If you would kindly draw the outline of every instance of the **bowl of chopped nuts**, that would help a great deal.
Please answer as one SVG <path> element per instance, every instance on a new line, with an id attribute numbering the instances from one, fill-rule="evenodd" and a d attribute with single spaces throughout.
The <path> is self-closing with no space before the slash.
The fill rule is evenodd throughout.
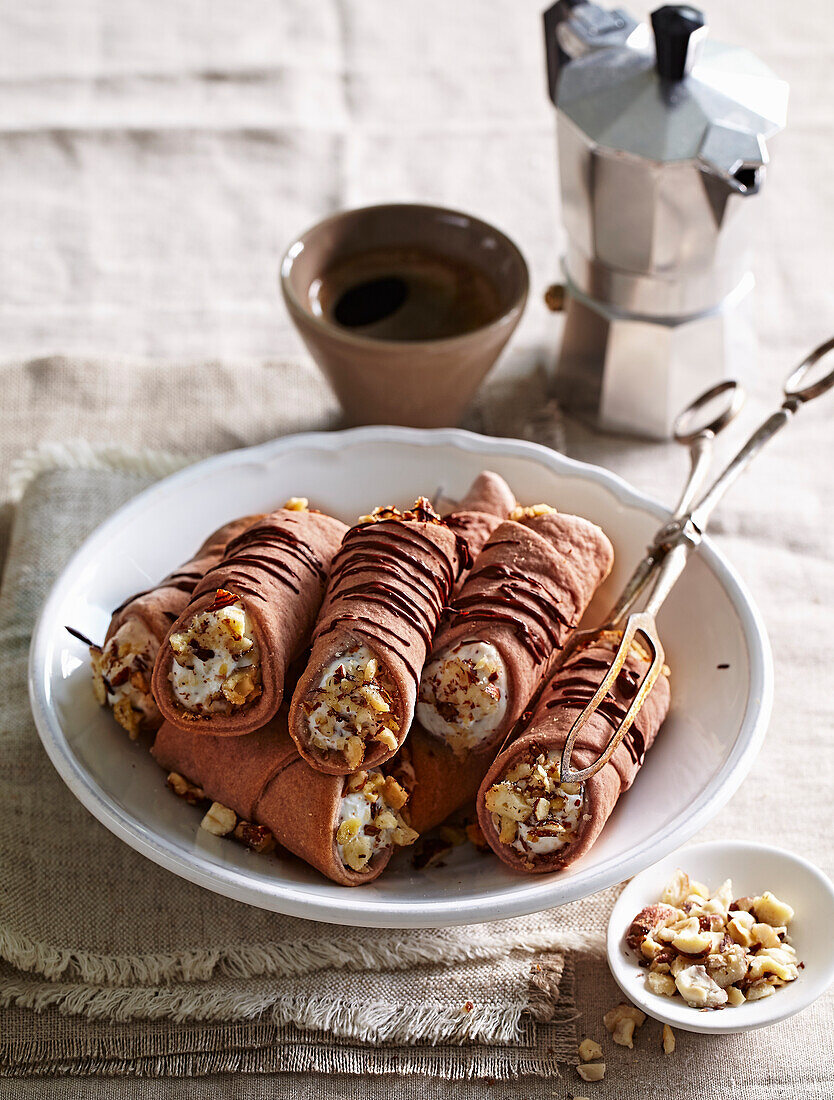
<path id="1" fill-rule="evenodd" d="M 673 1027 L 700 1033 L 733 1033 L 771 1025 L 808 1007 L 834 980 L 834 943 L 828 931 L 834 923 L 834 885 L 817 867 L 793 853 L 763 844 L 719 840 L 682 849 L 634 877 L 622 892 L 610 916 L 607 937 L 608 962 L 613 975 L 624 994 L 650 1016 Z"/>

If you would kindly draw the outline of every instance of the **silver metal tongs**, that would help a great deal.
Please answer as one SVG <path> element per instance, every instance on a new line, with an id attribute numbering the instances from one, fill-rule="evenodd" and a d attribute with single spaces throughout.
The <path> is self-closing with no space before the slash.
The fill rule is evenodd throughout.
<path id="1" fill-rule="evenodd" d="M 674 439 L 690 448 L 691 468 L 675 514 L 660 529 L 626 585 L 620 598 L 602 625 L 574 633 L 562 652 L 557 670 L 569 655 L 608 632 L 623 633 L 610 667 L 596 693 L 572 725 L 562 752 L 560 768 L 561 782 L 583 782 L 600 770 L 609 760 L 629 730 L 664 666 L 665 655 L 656 624 L 656 615 L 681 574 L 692 551 L 698 548 L 716 505 L 767 442 L 785 426 L 802 405 L 834 387 L 834 367 L 816 381 L 802 382 L 819 361 L 834 349 L 834 337 L 811 352 L 784 383 L 784 403 L 752 435 L 695 505 L 694 501 L 711 464 L 713 439 L 738 415 L 745 397 L 738 383 L 729 380 L 710 389 L 684 410 L 675 421 Z M 597 760 L 583 769 L 574 770 L 570 763 L 577 737 L 611 689 L 639 636 L 649 653 L 651 663 L 623 719 Z M 632 610 L 654 577 L 655 582 L 642 611 Z M 705 425 L 698 427 L 698 420 L 720 406 L 720 411 Z"/>

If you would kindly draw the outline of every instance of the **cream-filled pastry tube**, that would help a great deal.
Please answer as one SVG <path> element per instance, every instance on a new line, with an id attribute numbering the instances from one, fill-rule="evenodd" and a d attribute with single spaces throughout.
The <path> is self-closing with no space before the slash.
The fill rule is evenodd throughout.
<path id="1" fill-rule="evenodd" d="M 470 564 L 466 541 L 441 520 L 422 497 L 409 512 L 381 508 L 349 531 L 333 563 L 326 598 L 314 632 L 311 656 L 295 690 L 290 713 L 290 732 L 304 758 L 315 768 L 338 775 L 382 764 L 397 752 L 412 722 L 420 674 L 438 622 L 461 570 Z"/>
<path id="2" fill-rule="evenodd" d="M 562 870 L 578 860 L 593 846 L 621 795 L 633 782 L 667 715 L 671 699 L 668 670 L 661 674 L 643 704 L 632 727 L 605 766 L 584 783 L 561 783 L 559 773 L 561 754 L 572 725 L 601 684 L 619 643 L 619 635 L 609 634 L 570 655 L 540 694 L 524 732 L 498 756 L 482 782 L 477 801 L 479 824 L 488 843 L 503 862 L 520 872 L 539 873 Z M 587 767 L 599 756 L 626 712 L 650 664 L 647 654 L 634 645 L 614 686 L 578 736 L 571 763 L 577 768 Z"/>
<path id="3" fill-rule="evenodd" d="M 236 738 L 216 737 L 165 723 L 158 732 L 152 751 L 159 765 L 172 775 L 170 785 L 176 789 L 178 776 L 196 784 L 209 799 L 232 811 L 225 828 L 229 834 L 245 823 L 253 823 L 267 829 L 281 847 L 299 857 L 339 885 L 356 886 L 371 882 L 382 872 L 396 849 L 412 843 L 418 835 L 404 821 L 403 812 L 408 796 L 405 786 L 393 775 L 372 768 L 346 777 L 317 772 L 302 760 L 287 730 L 285 705 L 264 728 Z"/>
<path id="4" fill-rule="evenodd" d="M 347 527 L 336 518 L 293 504 L 262 518 L 229 543 L 221 561 L 206 573 L 195 589 L 192 599 L 169 631 L 157 657 L 153 677 L 153 692 L 163 718 L 182 728 L 191 728 L 217 736 L 239 736 L 260 728 L 274 716 L 284 697 L 284 680 L 290 664 L 305 649 L 323 597 L 332 558 L 337 551 Z"/>
<path id="5" fill-rule="evenodd" d="M 103 645 L 90 647 L 94 690 L 99 703 L 111 707 L 117 720 L 134 740 L 142 730 L 156 730 L 163 720 L 151 691 L 151 678 L 158 651 L 171 626 L 185 607 L 202 576 L 220 560 L 228 542 L 258 520 L 260 516 L 248 516 L 233 521 L 221 527 L 206 539 L 194 556 L 154 587 L 132 596 L 114 611 Z"/>
<path id="6" fill-rule="evenodd" d="M 460 755 L 494 753 L 522 714 L 547 671 L 553 657 L 582 616 L 598 586 L 610 572 L 614 557 L 610 541 L 600 528 L 583 519 L 541 505 L 515 511 L 516 519 L 500 524 L 490 536 L 435 638 L 432 654 L 422 672 L 416 716 L 424 729 Z"/>

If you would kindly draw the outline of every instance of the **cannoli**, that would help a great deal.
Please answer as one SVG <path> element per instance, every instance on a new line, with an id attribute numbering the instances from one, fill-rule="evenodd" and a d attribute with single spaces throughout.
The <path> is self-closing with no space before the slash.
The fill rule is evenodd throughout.
<path id="1" fill-rule="evenodd" d="M 511 489 L 501 476 L 491 471 L 482 471 L 475 479 L 466 494 L 457 505 L 444 512 L 443 517 L 446 523 L 466 539 L 473 562 L 480 553 L 485 543 L 499 523 L 507 518 L 517 503 Z M 456 586 L 459 590 L 468 574 L 468 570 L 462 572 Z"/>
<path id="2" fill-rule="evenodd" d="M 380 508 L 350 530 L 333 562 L 326 600 L 314 632 L 311 657 L 292 697 L 289 728 L 302 756 L 314 767 L 333 774 L 346 774 L 362 767 L 375 767 L 393 756 L 404 740 L 412 721 L 420 674 L 443 608 L 448 604 L 457 576 L 470 562 L 466 541 L 440 518 L 422 497 L 409 512 Z"/>
<path id="3" fill-rule="evenodd" d="M 228 542 L 262 517 L 248 516 L 230 522 L 210 535 L 191 559 L 153 588 L 132 596 L 114 611 L 102 646 L 90 645 L 94 691 L 99 702 L 113 709 L 114 717 L 134 740 L 142 730 L 156 730 L 163 720 L 151 691 L 151 676 L 160 645 L 171 627 L 188 603 L 196 585 L 208 569 L 219 561 Z"/>
<path id="4" fill-rule="evenodd" d="M 170 629 L 158 655 L 153 674 L 153 692 L 163 717 L 181 728 L 191 727 L 216 736 L 240 736 L 262 727 L 275 715 L 282 701 L 287 668 L 306 646 L 325 591 L 330 564 L 347 528 L 340 520 L 306 508 L 306 501 L 295 501 L 263 518 L 230 542 L 221 561 L 207 572 L 195 588 L 191 601 Z"/>
<path id="5" fill-rule="evenodd" d="M 609 573 L 613 562 L 613 549 L 603 530 L 583 519 L 541 505 L 514 511 L 515 518 L 495 528 L 436 636 L 431 657 L 422 673 L 416 713 L 421 726 L 460 755 L 495 752 L 521 715 L 547 671 L 552 658 L 583 615 L 597 587 Z"/>
<path id="6" fill-rule="evenodd" d="M 505 864 L 517 870 L 536 873 L 562 870 L 580 858 L 593 846 L 622 793 L 630 787 L 669 710 L 670 700 L 668 669 L 664 669 L 641 707 L 635 721 L 608 763 L 584 783 L 560 783 L 559 768 L 562 750 L 574 721 L 592 698 L 604 678 L 621 638 L 610 632 L 569 656 L 540 694 L 524 733 L 498 756 L 483 781 L 477 799 L 479 822 L 487 842 Z M 635 643 L 611 692 L 579 733 L 571 761 L 576 768 L 588 767 L 599 756 L 624 716 L 650 664 L 649 655 Z"/>
<path id="7" fill-rule="evenodd" d="M 395 776 L 372 768 L 347 777 L 318 773 L 303 761 L 287 731 L 286 704 L 265 727 L 236 738 L 218 737 L 165 723 L 157 734 L 152 752 L 159 765 L 169 773 L 169 784 L 176 790 L 182 778 L 196 784 L 206 797 L 231 811 L 223 831 L 231 833 L 251 822 L 268 830 L 279 845 L 303 859 L 339 885 L 354 886 L 373 881 L 382 872 L 397 847 L 412 843 L 418 836 L 404 821 L 401 812 L 407 801 L 407 790 Z"/>

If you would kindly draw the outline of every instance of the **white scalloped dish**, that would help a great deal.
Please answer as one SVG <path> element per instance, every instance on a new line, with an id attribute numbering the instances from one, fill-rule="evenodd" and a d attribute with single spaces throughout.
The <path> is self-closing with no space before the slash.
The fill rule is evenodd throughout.
<path id="1" fill-rule="evenodd" d="M 623 796 L 595 847 L 583 861 L 562 875 L 520 877 L 466 845 L 454 849 L 443 865 L 415 871 L 408 851 L 399 853 L 375 883 L 353 889 L 337 886 L 295 859 L 258 855 L 199 829 L 200 813 L 169 793 L 163 774 L 140 743 L 132 743 L 92 695 L 87 651 L 63 629 L 68 623 L 92 638 L 103 638 L 113 607 L 188 557 L 203 536 L 233 516 L 267 510 L 291 496 L 303 496 L 349 523 L 378 503 L 403 505 L 442 486 L 447 495 L 460 496 L 483 467 L 502 473 L 523 503 L 546 501 L 602 525 L 618 554 L 615 569 L 588 614 L 599 616 L 625 581 L 665 512 L 614 475 L 527 442 L 483 437 L 452 429 L 426 430 L 377 427 L 284 438 L 255 448 L 220 455 L 173 475 L 134 499 L 93 533 L 66 567 L 44 607 L 33 638 L 30 661 L 30 696 L 39 733 L 51 760 L 73 793 L 104 825 L 141 853 L 177 874 L 233 898 L 271 910 L 329 922 L 396 927 L 438 926 L 495 919 L 558 906 L 624 880 L 679 847 L 729 799 L 751 766 L 764 734 L 773 690 L 770 651 L 759 614 L 733 569 L 707 538 L 662 610 L 659 625 L 672 671 L 673 709 L 633 788 Z"/>

